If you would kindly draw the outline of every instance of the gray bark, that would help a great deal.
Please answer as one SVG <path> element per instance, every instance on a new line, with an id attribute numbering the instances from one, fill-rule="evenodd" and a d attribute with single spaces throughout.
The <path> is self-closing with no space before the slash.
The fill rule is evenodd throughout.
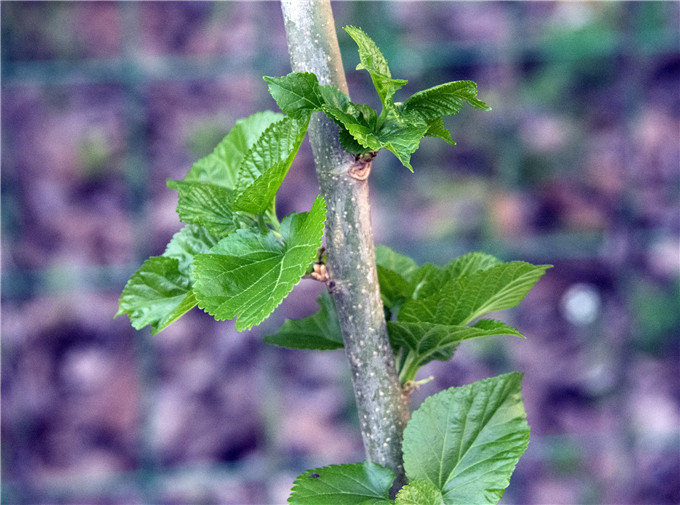
<path id="1" fill-rule="evenodd" d="M 350 366 L 363 440 L 368 460 L 391 468 L 397 476 L 395 489 L 405 482 L 401 448 L 403 431 L 409 416 L 407 401 L 402 393 L 395 367 L 394 357 L 389 343 L 379 290 L 370 213 L 368 181 L 348 175 L 350 168 L 357 166 L 354 157 L 343 150 L 339 142 L 337 126 L 323 114 L 317 112 L 310 122 L 309 133 L 320 187 L 327 204 L 326 242 L 329 291 L 334 299 L 342 330 L 345 349 Z M 293 71 L 308 71 L 316 74 L 321 84 L 331 84 L 347 94 L 347 87 L 329 0 L 281 0 L 292 67 Z"/>

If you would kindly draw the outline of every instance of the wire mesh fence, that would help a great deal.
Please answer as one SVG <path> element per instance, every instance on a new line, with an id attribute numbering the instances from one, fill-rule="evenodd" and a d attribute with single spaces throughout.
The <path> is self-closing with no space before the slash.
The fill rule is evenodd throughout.
<path id="1" fill-rule="evenodd" d="M 280 7 L 274 2 L 3 2 L 2 11 L 2 503 L 181 503 L 284 504 L 293 479 L 306 468 L 364 459 L 343 353 L 304 353 L 265 347 L 261 339 L 284 319 L 312 313 L 319 287 L 302 282 L 268 322 L 245 334 L 196 311 L 158 335 L 134 331 L 124 318 L 113 319 L 122 285 L 148 255 L 160 253 L 180 224 L 175 213 L 176 194 L 165 187 L 166 178 L 181 179 L 195 160 L 211 151 L 238 118 L 275 106 L 260 76 L 285 74 L 290 70 Z M 465 110 L 449 121 L 456 147 L 426 139 L 413 159 L 414 175 L 384 152 L 376 159 L 371 177 L 375 240 L 422 262 L 440 263 L 471 250 L 556 265 L 510 318 L 528 338 L 522 343 L 497 339 L 463 345 L 451 363 L 432 363 L 422 373 L 436 379 L 413 397 L 414 406 L 434 391 L 510 370 L 525 371 L 524 394 L 533 437 L 502 503 L 679 503 L 680 499 L 680 35 L 680 7 L 669 2 L 340 2 L 333 4 L 337 27 L 351 24 L 363 27 L 384 51 L 395 76 L 410 80 L 405 93 L 449 80 L 474 79 L 492 112 Z M 281 212 L 308 209 L 317 191 L 310 150 L 305 144 L 277 200 Z M 375 105 L 366 74 L 352 70 L 358 61 L 352 40 L 339 34 L 353 101 Z"/>

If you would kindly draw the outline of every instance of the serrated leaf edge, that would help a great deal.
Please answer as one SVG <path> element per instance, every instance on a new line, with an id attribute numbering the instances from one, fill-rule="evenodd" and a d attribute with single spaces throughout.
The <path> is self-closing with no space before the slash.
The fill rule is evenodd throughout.
<path id="1" fill-rule="evenodd" d="M 265 314 L 259 321 L 247 324 L 244 326 L 240 324 L 241 315 L 237 314 L 233 317 L 236 319 L 235 328 L 238 331 L 248 330 L 260 324 L 269 317 L 290 293 L 293 289 L 302 279 L 304 272 L 303 270 L 297 282 L 291 284 L 290 290 L 282 297 L 269 313 Z M 231 320 L 232 318 L 225 317 L 223 318 L 216 315 L 216 313 L 224 303 L 221 304 L 212 310 L 206 306 L 205 300 L 201 300 L 197 291 L 196 293 L 199 308 L 213 317 L 218 321 Z M 322 196 L 317 196 L 311 210 L 305 213 L 308 216 L 320 200 L 323 211 L 323 219 L 320 224 L 320 232 L 318 240 L 320 245 L 326 220 L 326 206 L 325 201 Z M 252 233 L 253 229 L 241 229 L 234 232 L 238 234 Z M 285 257 L 287 249 L 287 245 L 283 243 L 284 252 L 281 258 Z M 263 275 L 250 285 L 252 286 L 261 280 Z M 297 213 L 293 213 L 286 217 L 290 218 Z M 312 256 L 309 263 L 313 261 L 314 257 Z M 234 234 L 230 234 L 227 238 Z M 308 267 L 305 264 L 305 269 Z"/>
<path id="2" fill-rule="evenodd" d="M 294 496 L 295 491 L 303 485 L 302 479 L 307 478 L 317 478 L 312 476 L 324 471 L 341 471 L 347 468 L 352 467 L 352 468 L 362 466 L 364 470 L 368 467 L 374 467 L 380 469 L 389 471 L 392 475 L 392 481 L 394 478 L 394 473 L 388 468 L 377 463 L 366 461 L 349 464 L 334 464 L 307 470 L 298 476 L 293 483 L 290 496 L 287 501 L 290 505 L 295 505 Z M 382 499 L 389 500 L 389 497 L 377 497 L 373 495 L 366 495 L 366 499 Z M 356 482 L 364 487 L 365 487 L 364 483 L 357 481 Z M 389 493 L 389 488 L 385 490 Z"/>

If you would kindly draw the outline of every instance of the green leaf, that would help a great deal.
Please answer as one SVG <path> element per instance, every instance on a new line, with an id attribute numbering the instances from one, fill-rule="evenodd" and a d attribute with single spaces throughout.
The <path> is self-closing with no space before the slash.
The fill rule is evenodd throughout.
<path id="1" fill-rule="evenodd" d="M 416 480 L 403 487 L 398 493 L 395 500 L 395 505 L 444 505 L 443 497 L 438 488 L 429 481 L 423 480 Z"/>
<path id="2" fill-rule="evenodd" d="M 406 84 L 406 80 L 392 78 L 387 61 L 373 40 L 361 29 L 348 25 L 345 29 L 358 45 L 360 61 L 356 69 L 366 69 L 370 74 L 383 106 L 380 116 L 368 106 L 352 103 L 347 95 L 328 85 L 320 86 L 317 77 L 310 73 L 291 73 L 282 77 L 264 77 L 269 89 L 282 111 L 295 118 L 304 118 L 314 111 L 322 111 L 341 127 L 340 141 L 344 149 L 353 154 L 359 155 L 384 149 L 391 151 L 411 172 L 410 156 L 418 149 L 421 139 L 425 136 L 438 137 L 450 144 L 455 144 L 441 117 L 457 113 L 465 102 L 477 108 L 488 110 L 486 104 L 476 98 L 477 92 L 476 84 L 471 81 L 458 81 L 446 83 L 414 94 L 403 104 L 394 105 L 393 100 L 394 93 Z"/>
<path id="3" fill-rule="evenodd" d="M 187 225 L 174 235 L 166 247 L 163 256 L 174 258 L 179 261 L 179 271 L 185 275 L 191 277 L 193 268 L 193 260 L 194 256 L 208 252 L 219 240 L 206 229 L 199 226 L 191 225 Z"/>
<path id="4" fill-rule="evenodd" d="M 196 182 L 183 182 L 175 187 L 178 189 L 178 199 L 177 212 L 181 221 L 204 227 L 212 233 L 219 236 L 225 236 L 239 228 L 235 221 L 232 207 L 233 193 L 231 189 L 219 185 Z"/>
<path id="5" fill-rule="evenodd" d="M 482 320 L 472 326 L 449 325 L 419 322 L 387 321 L 388 331 L 391 345 L 396 355 L 401 348 L 406 350 L 405 360 L 400 370 L 400 378 L 402 383 L 414 379 L 419 368 L 433 360 L 446 361 L 451 359 L 460 342 L 475 338 L 498 335 L 512 335 L 524 338 L 517 330 L 499 321 L 489 320 Z"/>
<path id="6" fill-rule="evenodd" d="M 339 119 L 342 125 L 347 131 L 358 145 L 361 146 L 362 150 L 359 154 L 367 152 L 375 152 L 381 149 L 384 145 L 371 128 L 359 123 Z M 338 120 L 339 116 L 336 115 L 331 118 Z"/>
<path id="7" fill-rule="evenodd" d="M 386 59 L 375 43 L 364 31 L 359 28 L 351 26 L 345 26 L 345 30 L 357 44 L 360 58 L 360 62 L 356 69 L 364 69 L 369 72 L 384 108 L 389 108 L 392 103 L 392 99 L 395 92 L 405 85 L 409 81 L 402 79 L 393 79 Z"/>
<path id="8" fill-rule="evenodd" d="M 116 315 L 128 314 L 133 327 L 138 330 L 148 325 L 153 327 L 152 333 L 159 332 L 196 305 L 196 300 L 192 292 L 189 278 L 179 271 L 179 263 L 178 259 L 162 256 L 148 258 L 139 269 L 132 276 L 124 288 L 119 301 L 119 310 Z"/>
<path id="9" fill-rule="evenodd" d="M 373 109 L 368 106 L 354 103 L 347 101 L 340 107 L 326 103 L 322 110 L 343 129 L 347 131 L 352 137 L 362 148 L 361 153 L 365 152 L 376 151 L 383 147 L 383 143 L 376 135 L 376 129 L 377 114 Z"/>
<path id="10" fill-rule="evenodd" d="M 352 103 L 348 96 L 331 86 L 326 85 L 319 88 L 323 99 L 322 111 L 340 126 L 340 139 L 343 146 L 348 152 L 355 154 L 361 154 L 372 151 L 377 151 L 381 146 L 381 141 L 376 137 L 377 127 L 377 112 L 368 105 Z"/>
<path id="11" fill-rule="evenodd" d="M 381 51 L 373 40 L 360 28 L 352 26 L 345 26 L 344 29 L 352 38 L 357 43 L 360 59 L 360 63 L 356 69 L 365 69 L 369 71 L 391 77 L 391 73 L 387 61 Z"/>
<path id="12" fill-rule="evenodd" d="M 190 182 L 201 182 L 223 186 L 234 190 L 238 179 L 239 168 L 244 157 L 263 132 L 273 123 L 283 118 L 282 114 L 269 111 L 263 111 L 237 121 L 226 137 L 219 143 L 211 154 L 195 162 L 183 181 Z M 179 185 L 173 184 L 177 181 L 168 181 L 168 186 L 177 190 Z"/>
<path id="13" fill-rule="evenodd" d="M 463 341 L 475 338 L 497 335 L 512 335 L 524 338 L 517 330 L 499 321 L 489 320 L 483 320 L 472 326 L 449 325 L 419 322 L 413 323 L 397 321 L 388 321 L 388 327 L 391 344 L 395 350 L 403 347 L 408 349 L 412 354 L 419 367 L 433 360 L 447 361 L 451 358 L 458 344 Z"/>
<path id="14" fill-rule="evenodd" d="M 259 215 L 269 208 L 292 163 L 306 133 L 309 117 L 303 120 L 297 120 L 286 117 L 270 125 L 263 133 L 244 158 L 241 167 L 235 195 L 234 209 Z"/>
<path id="15" fill-rule="evenodd" d="M 392 348 L 398 358 L 399 377 L 402 383 L 415 379 L 418 369 L 425 364 L 433 360 L 445 361 L 451 358 L 460 342 L 473 338 L 495 335 L 511 335 L 523 337 L 517 330 L 498 321 L 481 320 L 469 328 L 471 322 L 486 313 L 512 307 L 518 304 L 543 274 L 548 265 L 536 266 L 520 262 L 503 263 L 495 257 L 475 251 L 455 259 L 443 268 L 430 264 L 414 268 L 414 263 L 406 263 L 402 266 L 408 274 L 405 278 L 378 265 L 378 274 L 384 303 L 389 310 L 388 315 L 392 316 L 396 313 L 397 321 L 388 321 L 388 329 Z"/>
<path id="16" fill-rule="evenodd" d="M 341 127 L 340 137 L 344 148 L 354 154 L 360 154 L 373 150 L 378 150 L 382 145 L 375 135 L 375 125 L 377 118 L 377 113 L 367 105 L 356 104 L 351 102 L 348 96 L 332 86 L 328 85 L 319 86 L 316 75 L 310 73 L 291 73 L 282 77 L 264 77 L 268 84 L 270 92 L 283 112 L 294 118 L 304 118 L 309 114 L 316 111 L 322 111 Z"/>
<path id="17" fill-rule="evenodd" d="M 289 505 L 388 505 L 393 503 L 389 496 L 389 492 L 394 480 L 394 473 L 389 469 L 377 464 L 368 462 L 353 464 L 333 465 L 306 471 L 296 479 L 288 501 Z"/>
<path id="18" fill-rule="evenodd" d="M 196 280 L 194 287 L 200 307 L 219 320 L 232 319 L 238 316 L 235 329 L 242 331 L 260 323 L 274 310 L 300 280 L 311 263 L 315 260 L 321 241 L 325 219 L 325 203 L 322 197 L 317 197 L 310 212 L 290 215 L 283 219 L 280 230 L 281 242 L 273 231 L 263 234 L 250 229 L 241 229 L 223 239 L 206 254 L 196 256 L 194 263 L 194 273 Z"/>
<path id="19" fill-rule="evenodd" d="M 413 94 L 403 105 L 401 112 L 404 116 L 417 117 L 428 122 L 446 116 L 458 113 L 465 102 L 480 110 L 491 110 L 486 104 L 477 98 L 477 84 L 472 81 L 455 81 L 436 86 Z"/>
<path id="20" fill-rule="evenodd" d="M 424 136 L 440 138 L 452 146 L 457 144 L 452 140 L 450 131 L 444 126 L 442 117 L 435 119 L 428 123 L 428 128 Z"/>
<path id="21" fill-rule="evenodd" d="M 294 72 L 281 77 L 273 77 L 265 76 L 264 79 L 268 84 L 269 92 L 276 101 L 280 109 L 286 114 L 296 119 L 303 119 L 313 112 L 321 110 L 324 101 L 319 88 L 318 80 L 315 74 L 307 72 Z"/>
<path id="22" fill-rule="evenodd" d="M 511 308 L 519 304 L 550 265 L 532 265 L 528 263 L 516 261 L 502 264 L 461 277 L 454 277 L 443 285 L 439 291 L 425 298 L 406 301 L 399 312 L 399 320 L 407 322 L 428 322 L 451 325 L 464 325 L 489 312 Z"/>
<path id="23" fill-rule="evenodd" d="M 428 130 L 428 125 L 424 122 L 405 123 L 394 118 L 390 118 L 382 126 L 378 134 L 381 146 L 391 151 L 400 161 L 405 166 L 413 173 L 413 169 L 410 163 L 411 154 L 417 150 L 421 140 L 426 134 Z"/>
<path id="24" fill-rule="evenodd" d="M 381 266 L 377 265 L 378 280 L 380 288 L 381 298 L 384 305 L 395 315 L 403 302 L 411 297 L 412 290 L 411 286 L 403 277 L 397 273 Z"/>
<path id="25" fill-rule="evenodd" d="M 418 149 L 420 141 L 424 136 L 431 136 L 440 138 L 450 144 L 455 144 L 451 138 L 450 132 L 445 127 L 441 117 L 457 113 L 466 101 L 477 108 L 488 109 L 484 103 L 476 99 L 477 89 L 476 84 L 471 81 L 457 81 L 438 86 L 416 93 L 402 105 L 396 106 L 390 105 L 390 112 L 376 135 L 382 146 L 394 153 L 404 166 L 413 171 L 410 162 L 410 155 Z"/>
<path id="26" fill-rule="evenodd" d="M 286 320 L 279 331 L 273 335 L 266 336 L 264 341 L 270 344 L 293 349 L 330 350 L 343 348 L 343 341 L 340 326 L 333 299 L 325 290 L 318 299 L 320 310 L 314 315 L 298 320 Z"/>
<path id="27" fill-rule="evenodd" d="M 495 504 L 501 499 L 517 462 L 526 449 L 529 439 L 529 429 L 521 396 L 521 373 L 511 373 L 476 382 L 462 387 L 445 390 L 426 399 L 419 409 L 415 411 L 405 430 L 403 443 L 404 465 L 409 480 L 428 480 L 441 491 L 446 505 Z"/>
<path id="28" fill-rule="evenodd" d="M 470 336 L 467 338 L 475 338 L 479 336 L 507 335 L 514 336 L 521 338 L 527 338 L 514 328 L 505 324 L 504 322 L 490 319 L 481 319 L 469 328 L 479 331 L 484 334 Z"/>
<path id="29" fill-rule="evenodd" d="M 412 259 L 406 256 L 395 252 L 389 248 L 384 246 L 376 246 L 376 256 L 377 270 L 382 300 L 385 305 L 392 310 L 397 309 L 404 300 L 411 298 L 413 290 L 410 280 L 411 274 L 416 271 L 418 267 Z"/>
<path id="30" fill-rule="evenodd" d="M 403 277 L 405 280 L 409 280 L 412 273 L 416 271 L 418 267 L 415 261 L 411 258 L 405 255 L 396 252 L 386 246 L 377 245 L 375 249 L 376 259 L 376 264 L 384 268 L 391 270 Z"/>
<path id="31" fill-rule="evenodd" d="M 452 318 L 453 322 L 460 319 L 461 324 L 466 324 L 487 313 L 512 308 L 519 304 L 525 297 L 530 290 L 543 275 L 550 265 L 534 265 L 524 262 L 515 261 L 495 266 L 461 278 L 455 286 L 458 298 Z"/>
<path id="32" fill-rule="evenodd" d="M 344 93 L 332 85 L 319 85 L 319 92 L 322 98 L 323 107 L 335 108 L 344 111 L 356 105 L 351 102 L 349 96 Z"/>
<path id="33" fill-rule="evenodd" d="M 163 255 L 149 258 L 132 276 L 124 288 L 119 300 L 119 309 L 116 315 L 128 314 L 132 325 L 136 330 L 148 325 L 152 326 L 152 334 L 160 332 L 196 305 L 197 301 L 191 288 L 192 282 L 192 261 L 194 255 L 207 251 L 215 243 L 215 239 L 202 228 L 189 225 L 174 235 Z"/>
<path id="34" fill-rule="evenodd" d="M 347 152 L 356 156 L 359 156 L 367 152 L 371 152 L 367 148 L 361 145 L 344 126 L 341 126 L 339 136 L 340 143 L 343 149 Z"/>
<path id="35" fill-rule="evenodd" d="M 446 265 L 445 270 L 454 278 L 475 273 L 479 271 L 486 270 L 501 264 L 502 262 L 492 255 L 481 252 L 470 252 L 453 260 L 448 264 Z"/>
<path id="36" fill-rule="evenodd" d="M 355 154 L 360 154 L 368 152 L 375 152 L 383 148 L 390 150 L 409 170 L 413 171 L 410 161 L 411 154 L 418 149 L 420 141 L 427 133 L 428 127 L 425 122 L 407 123 L 390 117 L 378 130 L 376 124 L 378 120 L 377 113 L 368 106 L 349 103 L 344 110 L 325 106 L 323 110 L 333 120 L 346 131 L 346 135 L 341 130 L 340 141 L 345 149 Z"/>
<path id="37" fill-rule="evenodd" d="M 502 262 L 493 256 L 480 252 L 471 252 L 455 259 L 442 268 L 431 264 L 422 265 L 412 276 L 414 298 L 425 298 L 440 291 L 444 285 L 453 279 L 465 275 L 473 273 L 479 270 L 485 270 L 494 266 L 501 264 Z"/>

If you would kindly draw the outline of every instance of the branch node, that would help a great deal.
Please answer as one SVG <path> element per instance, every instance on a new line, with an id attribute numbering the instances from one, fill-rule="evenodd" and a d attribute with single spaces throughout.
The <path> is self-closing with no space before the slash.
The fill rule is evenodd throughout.
<path id="1" fill-rule="evenodd" d="M 327 269 L 325 264 L 321 263 L 313 263 L 313 270 L 310 275 L 312 279 L 326 283 L 329 279 Z"/>
<path id="2" fill-rule="evenodd" d="M 372 162 L 377 153 L 376 152 L 372 152 L 365 155 L 357 155 L 353 164 L 349 167 L 348 172 L 349 176 L 357 180 L 363 181 L 369 178 L 372 166 Z"/>
<path id="3" fill-rule="evenodd" d="M 405 382 L 402 387 L 402 393 L 404 397 L 408 400 L 412 392 L 418 390 L 422 386 L 433 380 L 435 376 L 430 376 L 424 379 L 418 381 L 414 380 L 410 380 Z"/>
<path id="4" fill-rule="evenodd" d="M 309 278 L 326 283 L 328 283 L 330 279 L 326 265 L 325 258 L 325 248 L 321 246 L 318 250 L 317 262 L 316 260 L 312 265 L 312 271 L 308 273 Z"/>

